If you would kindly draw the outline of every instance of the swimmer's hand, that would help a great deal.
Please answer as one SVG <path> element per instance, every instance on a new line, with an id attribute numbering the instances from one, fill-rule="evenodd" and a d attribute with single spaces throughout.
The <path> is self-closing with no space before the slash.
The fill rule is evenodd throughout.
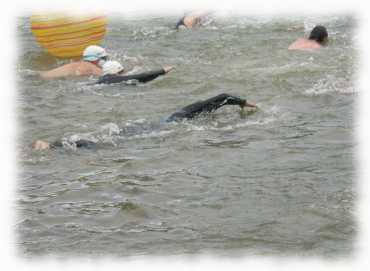
<path id="1" fill-rule="evenodd" d="M 162 67 L 165 72 L 166 73 L 167 73 L 174 69 L 176 67 L 172 66 L 166 65 Z"/>
<path id="2" fill-rule="evenodd" d="M 242 104 L 240 105 L 241 109 L 240 114 L 242 118 L 243 118 L 251 114 L 252 114 L 258 110 L 258 107 L 256 105 L 245 102 L 245 104 Z"/>
<path id="3" fill-rule="evenodd" d="M 240 112 L 239 113 L 241 118 L 243 119 L 250 115 L 254 114 L 257 110 L 257 108 L 249 108 L 245 110 L 244 107 L 242 107 Z"/>
<path id="4" fill-rule="evenodd" d="M 240 104 L 240 106 L 244 111 L 245 106 L 247 109 L 247 111 L 251 111 L 253 112 L 257 111 L 258 107 L 254 104 L 248 103 L 246 100 L 244 104 Z"/>
<path id="5" fill-rule="evenodd" d="M 37 150 L 43 150 L 50 149 L 50 143 L 49 143 L 45 141 L 40 140 L 36 140 L 32 145 L 32 149 Z"/>

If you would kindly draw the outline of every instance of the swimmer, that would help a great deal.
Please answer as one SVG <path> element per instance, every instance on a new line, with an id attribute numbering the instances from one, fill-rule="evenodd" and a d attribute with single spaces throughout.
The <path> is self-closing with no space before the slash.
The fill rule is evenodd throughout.
<path id="1" fill-rule="evenodd" d="M 201 101 L 191 104 L 174 113 L 167 118 L 167 122 L 177 121 L 185 119 L 191 119 L 202 113 L 210 113 L 226 105 L 239 105 L 242 109 L 245 107 L 249 107 L 256 112 L 257 106 L 249 103 L 244 99 L 224 93 L 214 97 Z M 33 150 L 43 150 L 56 148 L 63 147 L 63 143 L 60 139 L 52 143 L 41 140 L 36 140 L 32 145 Z M 97 143 L 90 140 L 79 139 L 79 140 L 72 142 L 68 142 L 69 145 L 73 145 L 77 148 L 86 148 L 90 149 L 96 147 Z"/>
<path id="2" fill-rule="evenodd" d="M 179 29 L 181 27 L 187 28 L 191 28 L 196 27 L 202 25 L 202 23 L 205 19 L 210 13 L 209 11 L 200 11 L 196 12 L 192 12 L 184 15 L 177 23 L 175 27 L 175 29 Z"/>
<path id="3" fill-rule="evenodd" d="M 244 99 L 224 93 L 214 97 L 201 101 L 191 104 L 172 114 L 166 121 L 176 121 L 184 119 L 190 119 L 202 113 L 209 113 L 214 111 L 223 106 L 228 105 L 239 105 L 242 109 L 245 107 L 249 107 L 253 110 L 257 110 L 257 106 L 249 103 Z"/>
<path id="4" fill-rule="evenodd" d="M 63 147 L 64 144 L 63 144 L 62 140 L 58 140 L 51 143 L 41 140 L 36 140 L 32 145 L 32 149 L 37 150 L 42 150 L 58 148 Z M 90 140 L 80 139 L 79 140 L 71 142 L 68 142 L 69 145 L 75 145 L 76 148 L 94 148 L 96 145 L 96 143 Z"/>
<path id="5" fill-rule="evenodd" d="M 161 75 L 163 75 L 171 71 L 175 67 L 169 66 L 165 66 L 161 69 L 151 71 L 138 74 L 125 75 L 125 70 L 123 66 L 119 62 L 115 61 L 107 61 L 103 66 L 103 76 L 94 84 L 110 84 L 115 83 L 126 82 L 130 80 L 135 80 L 141 83 L 145 83 L 155 79 L 156 78 Z"/>
<path id="6" fill-rule="evenodd" d="M 313 28 L 308 39 L 302 38 L 297 39 L 297 40 L 288 47 L 289 50 L 303 50 L 318 49 L 327 44 L 328 40 L 328 34 L 326 28 L 322 26 L 318 25 Z"/>
<path id="7" fill-rule="evenodd" d="M 42 71 L 39 73 L 42 79 L 55 79 L 65 77 L 83 76 L 87 76 L 94 75 L 99 76 L 103 73 L 101 68 L 105 61 L 107 60 L 108 56 L 104 48 L 95 45 L 91 45 L 86 48 L 83 53 L 83 57 L 81 61 L 73 62 L 69 63 L 57 68 L 47 71 Z"/>

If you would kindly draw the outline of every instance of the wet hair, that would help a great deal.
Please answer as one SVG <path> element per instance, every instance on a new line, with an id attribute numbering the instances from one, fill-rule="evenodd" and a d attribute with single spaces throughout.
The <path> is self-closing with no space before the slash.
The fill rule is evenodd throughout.
<path id="1" fill-rule="evenodd" d="M 322 43 L 328 36 L 328 34 L 326 28 L 322 26 L 318 25 L 319 26 L 315 26 L 311 32 L 309 38 L 309 40 L 314 40 L 318 42 L 318 43 Z"/>

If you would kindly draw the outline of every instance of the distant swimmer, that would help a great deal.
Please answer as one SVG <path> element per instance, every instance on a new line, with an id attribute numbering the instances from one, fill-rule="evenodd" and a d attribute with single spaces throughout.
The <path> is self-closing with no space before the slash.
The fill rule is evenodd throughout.
<path id="1" fill-rule="evenodd" d="M 176 121 L 184 119 L 190 119 L 202 113 L 209 113 L 214 111 L 223 106 L 228 105 L 238 105 L 242 108 L 246 107 L 250 107 L 254 110 L 256 110 L 257 106 L 249 103 L 244 99 L 224 93 L 208 99 L 207 100 L 199 101 L 189 105 L 174 113 L 166 121 Z"/>
<path id="2" fill-rule="evenodd" d="M 32 148 L 35 150 L 42 150 L 58 148 L 63 147 L 64 145 L 62 140 L 58 140 L 51 143 L 41 140 L 37 140 L 32 144 Z M 90 140 L 80 139 L 79 140 L 68 142 L 65 143 L 69 145 L 73 145 L 77 148 L 93 148 L 96 146 L 96 142 Z"/>
<path id="3" fill-rule="evenodd" d="M 184 15 L 177 23 L 175 27 L 177 29 L 181 28 L 179 27 L 187 28 L 191 28 L 201 26 L 206 20 L 210 14 L 210 12 L 208 11 L 199 11 L 195 12 L 191 12 L 189 13 Z"/>
<path id="4" fill-rule="evenodd" d="M 66 77 L 87 76 L 94 75 L 99 76 L 103 73 L 101 68 L 105 61 L 107 61 L 108 56 L 104 48 L 95 45 L 91 45 L 84 50 L 82 60 L 66 64 L 57 68 L 47 71 L 41 71 L 40 76 L 45 79 L 54 79 Z"/>
<path id="5" fill-rule="evenodd" d="M 322 26 L 318 25 L 313 28 L 308 39 L 302 38 L 297 39 L 297 40 L 288 47 L 289 50 L 303 50 L 318 49 L 327 44 L 328 40 L 328 34 L 326 28 Z"/>
<path id="6" fill-rule="evenodd" d="M 224 93 L 214 97 L 201 101 L 191 104 L 174 113 L 167 118 L 167 122 L 177 121 L 187 119 L 191 119 L 202 113 L 210 113 L 218 109 L 223 106 L 228 105 L 237 105 L 241 107 L 241 108 L 248 107 L 252 108 L 253 111 L 257 110 L 257 106 L 249 103 L 244 99 Z M 58 140 L 51 143 L 41 140 L 36 140 L 32 145 L 33 150 L 43 150 L 62 147 L 66 144 L 67 145 L 72 145 L 78 148 L 83 148 L 92 149 L 97 146 L 97 142 L 89 140 L 81 139 L 73 141 L 66 141 Z"/>
<path id="7" fill-rule="evenodd" d="M 145 83 L 155 79 L 159 76 L 163 75 L 175 68 L 171 66 L 165 66 L 161 69 L 146 72 L 137 74 L 125 75 L 125 70 L 123 66 L 119 62 L 115 61 L 107 61 L 103 66 L 103 76 L 95 84 L 110 84 L 115 83 L 126 82 L 132 80 L 137 81 L 141 83 Z"/>

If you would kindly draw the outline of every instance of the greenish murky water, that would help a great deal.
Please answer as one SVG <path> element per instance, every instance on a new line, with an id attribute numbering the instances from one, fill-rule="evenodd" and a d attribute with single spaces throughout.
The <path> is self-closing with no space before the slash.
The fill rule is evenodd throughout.
<path id="1" fill-rule="evenodd" d="M 110 18 L 104 45 L 112 56 L 129 69 L 148 70 L 166 64 L 176 65 L 176 70 L 145 85 L 90 86 L 96 78 L 44 81 L 34 76 L 34 71 L 51 69 L 63 63 L 45 53 L 34 42 L 27 18 L 18 19 L 19 58 L 17 64 L 18 177 L 15 206 L 18 213 L 16 222 L 17 244 L 20 254 L 29 257 L 45 255 L 76 256 L 180 255 L 184 254 L 308 256 L 333 257 L 349 256 L 353 252 L 356 227 L 353 212 L 356 195 L 354 113 L 357 91 L 354 83 L 357 69 L 356 24 L 353 18 L 333 15 L 324 17 L 255 17 L 251 16 L 217 17 L 203 28 L 175 32 L 173 27 L 178 18 L 154 16 L 127 20 L 124 16 Z M 164 118 L 188 104 L 223 92 L 241 96 L 261 107 L 254 115 L 242 116 L 237 107 L 225 107 L 211 115 L 180 123 L 164 124 Z M 71 137 L 91 137 L 101 143 L 96 150 L 77 150 L 65 149 L 35 152 L 29 146 L 36 139 L 52 140 Z M 331 40 L 328 47 L 314 52 L 287 51 L 288 44 L 310 31 L 316 23 L 326 25 Z M 122 135 L 116 135 L 118 129 L 123 129 Z"/>

